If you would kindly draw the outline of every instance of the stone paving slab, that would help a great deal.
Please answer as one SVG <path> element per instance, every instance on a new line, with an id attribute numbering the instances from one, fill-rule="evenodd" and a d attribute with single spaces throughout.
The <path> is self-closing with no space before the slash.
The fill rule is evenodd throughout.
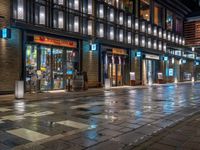
<path id="1" fill-rule="evenodd" d="M 196 124 L 200 124 L 200 113 L 197 113 L 191 117 L 184 120 L 180 122 L 174 126 L 169 128 L 167 128 L 147 141 L 135 147 L 130 148 L 132 149 L 137 150 L 161 150 L 186 150 L 199 150 L 200 148 L 200 126 L 198 126 L 194 128 L 192 125 Z"/>
<path id="2" fill-rule="evenodd" d="M 50 149 L 57 148 L 64 149 L 72 147 L 77 147 L 77 149 L 98 149 L 108 145 L 112 149 L 117 145 L 119 149 L 128 149 L 141 144 L 160 133 L 167 128 L 171 128 L 178 123 L 191 117 L 199 111 L 200 103 L 200 99 L 197 98 L 200 91 L 200 84 L 175 86 L 154 87 L 143 89 L 119 89 L 108 91 L 100 91 L 99 93 L 85 94 L 84 96 L 70 97 L 61 95 L 63 98 L 58 98 L 46 100 L 40 100 L 32 102 L 24 101 L 17 101 L 8 105 L 2 105 L 4 112 L 0 112 L 0 119 L 3 123 L 0 123 L 0 140 L 1 146 L 16 149 Z M 200 132 L 194 133 L 200 125 L 199 120 L 187 122 L 190 127 L 181 128 L 173 133 L 177 135 L 181 135 L 180 139 L 184 141 L 183 136 L 191 136 L 190 132 L 198 138 Z M 10 130 L 18 130 L 21 128 L 49 136 L 46 138 L 32 142 L 23 134 L 17 135 L 13 135 L 7 132 Z M 166 137 L 163 143 L 157 143 L 160 147 L 165 146 L 169 148 L 179 144 L 181 142 L 175 142 L 166 146 L 166 142 L 171 141 L 171 137 Z M 24 119 L 15 119 L 20 116 Z M 190 143 L 195 143 L 195 141 L 190 141 Z M 193 130 L 189 128 L 193 126 Z"/>

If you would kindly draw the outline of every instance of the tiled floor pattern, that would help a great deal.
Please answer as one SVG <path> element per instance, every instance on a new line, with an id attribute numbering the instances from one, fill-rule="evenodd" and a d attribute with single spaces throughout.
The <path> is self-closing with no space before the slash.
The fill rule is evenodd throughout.
<path id="1" fill-rule="evenodd" d="M 198 107 L 200 106 L 200 98 L 199 94 L 200 90 L 200 85 L 198 84 L 194 86 L 188 85 L 159 87 L 157 88 L 141 89 L 135 90 L 127 89 L 108 91 L 99 93 L 99 96 L 84 95 L 84 97 L 71 99 L 63 97 L 64 98 L 52 101 L 40 101 L 32 103 L 17 102 L 11 105 L 3 107 L 0 107 L 0 150 L 15 148 L 18 149 L 35 149 L 39 150 L 72 149 L 105 149 L 127 149 L 144 141 L 163 129 L 170 126 L 199 111 Z M 31 143 L 36 141 L 36 144 Z"/>

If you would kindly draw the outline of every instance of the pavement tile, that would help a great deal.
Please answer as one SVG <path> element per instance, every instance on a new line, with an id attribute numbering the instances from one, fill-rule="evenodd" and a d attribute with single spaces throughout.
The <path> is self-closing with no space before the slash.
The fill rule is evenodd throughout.
<path id="1" fill-rule="evenodd" d="M 105 149 L 110 150 L 121 150 L 126 146 L 118 142 L 112 141 L 107 141 L 96 145 L 86 149 L 89 150 L 105 150 L 103 149 L 107 150 Z"/>
<path id="2" fill-rule="evenodd" d="M 42 146 L 46 147 L 43 149 L 46 150 L 80 150 L 84 148 L 82 147 L 77 144 L 72 143 L 68 142 L 65 142 L 61 140 L 55 140 L 57 141 L 53 141 L 42 144 Z"/>
<path id="3" fill-rule="evenodd" d="M 157 143 L 155 144 L 154 144 L 148 148 L 146 149 L 149 150 L 176 150 L 176 148 L 168 145 Z"/>
<path id="4" fill-rule="evenodd" d="M 82 137 L 78 137 L 80 138 L 77 138 L 73 140 L 69 141 L 71 142 L 79 145 L 85 147 L 89 147 L 98 143 L 97 141 L 92 140 Z"/>

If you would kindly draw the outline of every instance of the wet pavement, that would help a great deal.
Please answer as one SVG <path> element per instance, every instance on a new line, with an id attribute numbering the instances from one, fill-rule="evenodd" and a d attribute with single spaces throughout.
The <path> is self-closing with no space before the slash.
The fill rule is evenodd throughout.
<path id="1" fill-rule="evenodd" d="M 111 150 L 124 149 L 134 149 L 134 147 L 139 145 L 162 131 L 167 127 L 171 127 L 183 120 L 190 117 L 199 112 L 200 102 L 200 83 L 192 85 L 193 84 L 175 85 L 150 87 L 142 89 L 133 89 L 129 88 L 123 89 L 114 89 L 110 91 L 105 91 L 101 90 L 94 94 L 87 93 L 79 94 L 70 97 L 64 96 L 61 98 L 56 98 L 33 102 L 19 100 L 11 103 L 0 104 L 0 150 L 14 149 L 45 150 L 64 150 L 69 149 L 78 150 L 82 149 L 95 150 L 107 149 Z"/>

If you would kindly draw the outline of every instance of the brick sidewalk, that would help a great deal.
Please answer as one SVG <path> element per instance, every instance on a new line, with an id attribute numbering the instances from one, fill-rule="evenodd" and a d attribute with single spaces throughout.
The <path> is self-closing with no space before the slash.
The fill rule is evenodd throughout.
<path id="1" fill-rule="evenodd" d="M 176 125 L 172 127 L 167 128 L 160 133 L 154 136 L 146 142 L 141 144 L 137 147 L 133 148 L 135 150 L 200 150 L 200 113 L 197 114 L 188 119 L 184 120 Z"/>

